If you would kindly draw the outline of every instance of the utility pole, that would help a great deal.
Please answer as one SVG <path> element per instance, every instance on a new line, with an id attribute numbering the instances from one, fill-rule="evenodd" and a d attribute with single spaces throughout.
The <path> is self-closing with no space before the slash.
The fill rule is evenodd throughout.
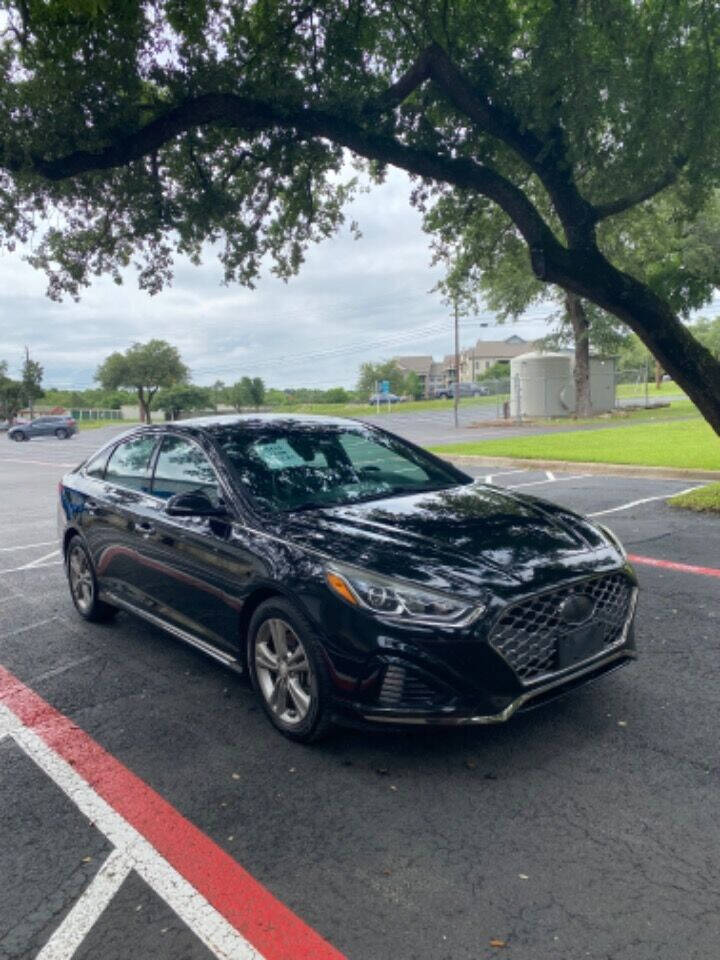
<path id="1" fill-rule="evenodd" d="M 459 324 L 458 315 L 457 298 L 453 298 L 454 314 L 454 342 L 455 364 L 455 379 L 454 402 L 454 425 L 456 429 L 459 427 L 458 408 L 459 404 L 459 384 L 460 380 L 459 359 Z"/>
<path id="2" fill-rule="evenodd" d="M 27 344 L 25 347 L 25 361 L 24 374 L 29 375 L 31 369 L 30 364 L 30 356 Z M 29 406 L 30 420 L 34 420 L 34 397 L 32 391 L 30 390 L 28 399 L 29 401 Z"/>

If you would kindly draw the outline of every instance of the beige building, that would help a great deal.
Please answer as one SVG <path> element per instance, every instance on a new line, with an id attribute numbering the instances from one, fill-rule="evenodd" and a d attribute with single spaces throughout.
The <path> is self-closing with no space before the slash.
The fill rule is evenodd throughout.
<path id="1" fill-rule="evenodd" d="M 503 341 L 488 341 L 478 340 L 474 347 L 464 349 L 460 353 L 460 382 L 473 382 L 495 363 L 500 362 L 509 363 L 511 359 L 531 349 L 532 345 L 516 334 Z M 448 354 L 440 361 L 436 361 L 429 355 L 396 356 L 391 359 L 405 372 L 413 372 L 417 374 L 422 385 L 424 397 L 432 397 L 439 391 L 448 389 L 456 381 L 455 358 L 454 354 Z"/>
<path id="2" fill-rule="evenodd" d="M 473 382 L 496 363 L 501 362 L 509 364 L 510 360 L 532 349 L 532 345 L 517 335 L 514 335 L 503 341 L 492 341 L 478 340 L 474 347 L 462 351 L 460 355 L 460 376 L 461 382 Z"/>
<path id="3" fill-rule="evenodd" d="M 444 369 L 444 365 L 435 361 L 431 355 L 396 356 L 392 360 L 406 373 L 413 372 L 417 374 L 422 386 L 424 397 L 432 396 L 436 391 L 446 386 Z"/>

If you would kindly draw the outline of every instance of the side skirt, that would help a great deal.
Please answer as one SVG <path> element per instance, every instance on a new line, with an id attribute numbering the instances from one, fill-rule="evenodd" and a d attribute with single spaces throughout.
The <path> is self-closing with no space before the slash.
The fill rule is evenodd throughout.
<path id="1" fill-rule="evenodd" d="M 149 612 L 144 610 L 108 591 L 100 591 L 100 598 L 110 604 L 125 610 L 158 627 L 174 637 L 195 648 L 238 673 L 244 673 L 244 669 L 240 660 L 204 640 L 199 638 L 177 626 Z"/>

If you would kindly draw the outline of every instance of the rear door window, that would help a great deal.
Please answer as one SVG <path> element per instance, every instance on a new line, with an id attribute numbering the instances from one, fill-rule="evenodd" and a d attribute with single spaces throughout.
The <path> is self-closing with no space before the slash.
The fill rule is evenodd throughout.
<path id="1" fill-rule="evenodd" d="M 150 493 L 150 465 L 152 456 L 156 443 L 156 436 L 148 434 L 125 441 L 115 448 L 110 458 L 104 479 L 109 483 L 128 489 Z"/>

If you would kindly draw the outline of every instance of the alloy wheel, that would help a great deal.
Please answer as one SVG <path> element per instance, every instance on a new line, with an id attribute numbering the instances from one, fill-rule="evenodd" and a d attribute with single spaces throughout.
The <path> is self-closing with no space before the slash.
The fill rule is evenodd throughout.
<path id="1" fill-rule="evenodd" d="M 276 719 L 289 726 L 300 724 L 308 714 L 315 696 L 316 684 L 306 652 L 298 636 L 286 621 L 279 618 L 271 618 L 262 623 L 256 635 L 254 647 L 254 662 L 259 689 Z"/>
<path id="2" fill-rule="evenodd" d="M 94 579 L 88 558 L 81 546 L 76 546 L 71 549 L 68 561 L 68 567 L 70 587 L 77 606 L 81 613 L 86 614 L 91 610 L 94 598 Z"/>

